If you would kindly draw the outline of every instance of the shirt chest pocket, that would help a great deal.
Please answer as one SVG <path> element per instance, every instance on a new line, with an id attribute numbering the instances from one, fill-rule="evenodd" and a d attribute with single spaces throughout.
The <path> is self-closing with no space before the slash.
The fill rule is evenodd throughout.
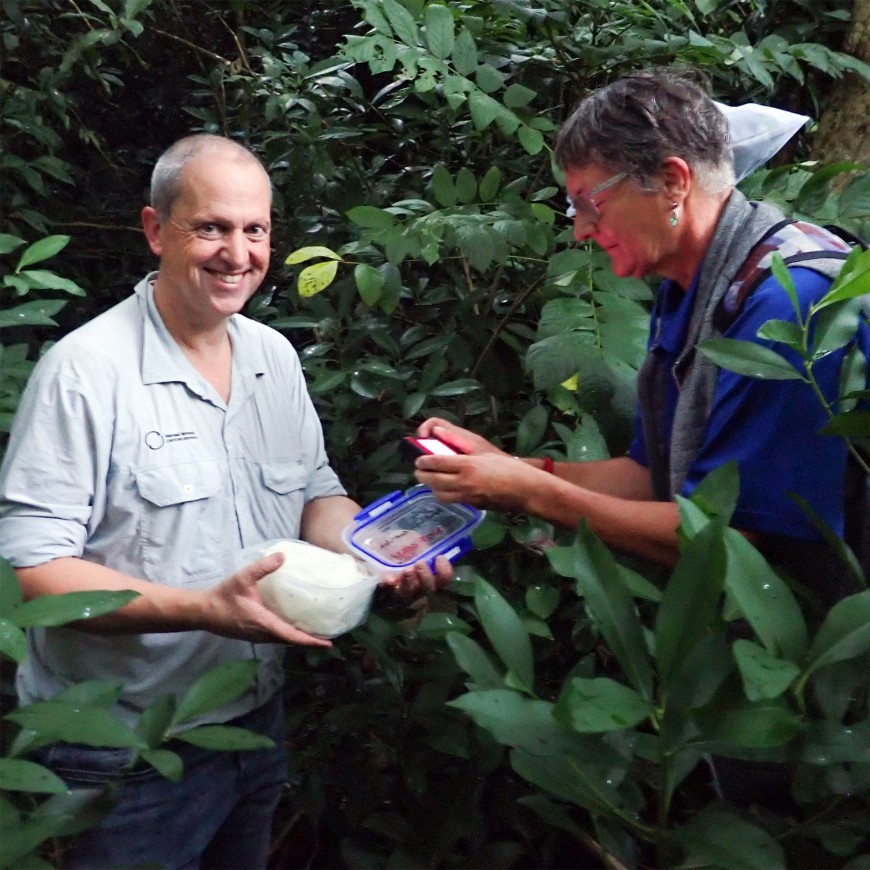
<path id="1" fill-rule="evenodd" d="M 263 538 L 295 538 L 299 536 L 301 515 L 305 501 L 305 493 L 309 478 L 309 471 L 301 460 L 261 463 L 259 469 L 262 486 L 260 495 L 251 506 L 254 523 Z"/>
<path id="2" fill-rule="evenodd" d="M 229 533 L 228 524 L 232 518 L 227 499 L 223 497 L 224 484 L 219 467 L 212 463 L 186 462 L 173 465 L 134 470 L 135 484 L 140 497 L 140 533 L 146 572 L 150 579 L 170 585 L 178 585 L 222 574 L 225 557 L 223 545 L 238 538 Z"/>

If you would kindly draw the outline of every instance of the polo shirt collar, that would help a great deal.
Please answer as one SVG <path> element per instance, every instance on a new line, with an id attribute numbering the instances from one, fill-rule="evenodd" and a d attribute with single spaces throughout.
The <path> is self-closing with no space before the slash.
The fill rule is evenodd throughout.
<path id="1" fill-rule="evenodd" d="M 213 401 L 213 396 L 206 394 L 207 385 L 193 368 L 181 349 L 166 328 L 154 303 L 154 283 L 158 273 L 153 271 L 136 285 L 135 290 L 143 316 L 143 335 L 141 368 L 143 384 L 166 383 L 182 383 L 195 394 L 206 400 Z M 267 371 L 262 348 L 242 336 L 238 321 L 239 315 L 233 315 L 228 326 L 233 352 L 233 369 L 234 379 L 231 403 L 235 405 L 234 398 L 242 399 L 249 395 L 256 377 Z"/>

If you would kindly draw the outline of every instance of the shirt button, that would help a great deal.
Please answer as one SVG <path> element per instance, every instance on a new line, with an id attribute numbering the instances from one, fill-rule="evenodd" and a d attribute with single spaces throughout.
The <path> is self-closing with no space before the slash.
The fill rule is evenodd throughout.
<path id="1" fill-rule="evenodd" d="M 191 484 L 185 484 L 182 488 L 184 493 L 189 494 L 193 492 L 195 487 Z"/>

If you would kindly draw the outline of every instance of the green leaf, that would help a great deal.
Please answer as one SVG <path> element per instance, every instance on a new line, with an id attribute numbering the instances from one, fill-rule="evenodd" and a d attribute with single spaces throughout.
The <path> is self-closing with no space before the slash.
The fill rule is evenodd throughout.
<path id="1" fill-rule="evenodd" d="M 450 173 L 442 163 L 435 164 L 432 174 L 431 183 L 432 191 L 438 204 L 444 207 L 451 207 L 455 205 L 457 200 L 456 188 L 452 177 Z"/>
<path id="2" fill-rule="evenodd" d="M 11 564 L 4 558 L 0 557 L 0 614 L 6 615 L 23 603 L 23 596 L 19 580 Z"/>
<path id="3" fill-rule="evenodd" d="M 719 604 L 724 581 L 726 561 L 723 539 L 724 524 L 721 520 L 711 522 L 690 540 L 685 548 L 666 588 L 657 614 L 655 630 L 658 668 L 663 687 L 666 688 L 684 660 L 709 629 L 712 622 L 718 618 Z"/>
<path id="4" fill-rule="evenodd" d="M 67 303 L 63 300 L 36 300 L 24 303 L 7 310 L 0 311 L 0 328 L 6 328 L 15 326 L 36 325 L 57 326 L 56 322 L 52 316 L 62 309 Z"/>
<path id="5" fill-rule="evenodd" d="M 517 135 L 521 145 L 529 155 L 534 156 L 540 153 L 544 146 L 544 138 L 541 132 L 531 127 L 525 126 L 519 127 Z"/>
<path id="6" fill-rule="evenodd" d="M 61 701 L 78 706 L 86 705 L 110 710 L 117 702 L 123 691 L 123 683 L 119 681 L 105 680 L 89 680 L 72 685 L 54 697 L 54 701 Z"/>
<path id="7" fill-rule="evenodd" d="M 426 43 L 431 53 L 436 57 L 443 60 L 449 57 L 453 49 L 455 40 L 453 15 L 447 7 L 436 3 L 431 3 L 426 7 L 425 20 L 425 33 Z"/>
<path id="8" fill-rule="evenodd" d="M 407 46 L 416 47 L 418 43 L 418 35 L 416 23 L 408 10 L 396 0 L 381 0 L 383 10 L 397 38 Z"/>
<path id="9" fill-rule="evenodd" d="M 560 757 L 535 755 L 523 749 L 515 749 L 511 754 L 511 765 L 516 772 L 530 783 L 557 797 L 593 811 L 607 814 L 620 803 L 613 780 L 612 769 L 603 764 L 587 762 L 571 756 Z"/>
<path id="10" fill-rule="evenodd" d="M 858 656 L 870 650 L 870 590 L 865 590 L 840 601 L 832 607 L 812 642 L 807 658 L 808 664 L 802 680 L 822 666 Z"/>
<path id="11" fill-rule="evenodd" d="M 27 658 L 27 644 L 25 632 L 5 617 L 0 617 L 0 654 L 5 655 L 17 663 L 21 663 Z"/>
<path id="12" fill-rule="evenodd" d="M 649 653 L 644 640 L 643 630 L 631 596 L 622 579 L 619 568 L 613 556 L 603 543 L 595 537 L 584 520 L 572 546 L 573 568 L 572 573 L 577 579 L 577 591 L 584 599 L 595 623 L 622 667 L 629 681 L 645 700 L 652 701 L 652 671 Z"/>
<path id="13" fill-rule="evenodd" d="M 4 791 L 16 791 L 36 793 L 64 793 L 69 790 L 67 786 L 58 776 L 48 769 L 36 763 L 22 759 L 0 758 L 0 788 Z"/>
<path id="14" fill-rule="evenodd" d="M 440 397 L 465 395 L 482 389 L 480 382 L 470 379 L 461 379 L 443 383 L 431 390 L 431 395 Z"/>
<path id="15" fill-rule="evenodd" d="M 309 246 L 300 248 L 292 252 L 285 260 L 285 264 L 290 265 L 294 265 L 306 261 L 315 257 L 323 257 L 328 259 L 341 261 L 342 257 L 340 255 L 328 248 L 323 246 Z"/>
<path id="16" fill-rule="evenodd" d="M 272 748 L 276 745 L 272 739 L 243 728 L 232 726 L 214 725 L 216 726 L 202 726 L 176 734 L 175 738 L 199 747 L 215 751 L 249 751 Z"/>
<path id="17" fill-rule="evenodd" d="M 469 676 L 474 684 L 475 688 L 486 689 L 504 689 L 504 680 L 487 653 L 477 642 L 461 633 L 453 631 L 446 634 L 446 640 L 458 664 Z"/>
<path id="18" fill-rule="evenodd" d="M 846 763 L 865 764 L 870 763 L 870 720 L 866 720 L 846 726 L 835 722 L 821 720 L 810 723 L 803 745 L 802 760 L 808 764 L 827 766 Z"/>
<path id="19" fill-rule="evenodd" d="M 13 235 L 6 233 L 0 233 L 0 255 L 5 255 L 9 253 L 24 244 L 25 244 L 25 240 Z"/>
<path id="20" fill-rule="evenodd" d="M 521 619 L 507 601 L 491 584 L 480 578 L 475 586 L 475 603 L 482 626 L 496 652 L 508 670 L 526 691 L 532 692 L 534 687 L 534 665 L 530 637 Z"/>
<path id="21" fill-rule="evenodd" d="M 16 270 L 19 271 L 35 263 L 51 258 L 68 245 L 71 236 L 63 235 L 53 235 L 42 239 L 28 246 L 22 254 Z"/>
<path id="22" fill-rule="evenodd" d="M 563 690 L 553 710 L 553 715 L 557 720 L 581 733 L 598 733 L 634 727 L 654 714 L 654 708 L 632 689 L 609 678 L 586 679 L 574 676 Z"/>
<path id="23" fill-rule="evenodd" d="M 485 93 L 489 94 L 501 88 L 504 84 L 505 76 L 488 63 L 484 63 L 477 67 L 475 74 L 475 81 L 479 88 Z"/>
<path id="24" fill-rule="evenodd" d="M 84 707 L 61 701 L 44 701 L 25 706 L 7 714 L 6 718 L 50 741 L 61 741 L 84 744 L 89 746 L 140 749 L 148 748 L 143 739 L 128 726 L 105 709 Z"/>
<path id="25" fill-rule="evenodd" d="M 502 179 L 502 172 L 497 166 L 491 165 L 487 170 L 480 182 L 479 189 L 479 193 L 480 199 L 484 202 L 489 202 L 493 201 L 498 193 Z"/>
<path id="26" fill-rule="evenodd" d="M 763 829 L 749 823 L 732 811 L 718 807 L 706 807 L 688 823 L 675 831 L 675 837 L 686 849 L 681 867 L 726 867 L 757 868 L 761 870 L 775 870 L 786 867 L 785 856 L 782 848 L 772 836 Z"/>
<path id="27" fill-rule="evenodd" d="M 534 99 L 536 92 L 518 83 L 512 83 L 506 90 L 504 96 L 504 103 L 510 109 L 522 108 Z"/>
<path id="28" fill-rule="evenodd" d="M 545 435 L 549 417 L 547 409 L 543 404 L 535 404 L 526 412 L 518 424 L 515 449 L 519 455 L 527 455 L 539 445 Z"/>
<path id="29" fill-rule="evenodd" d="M 473 202 L 477 196 L 477 181 L 472 171 L 467 166 L 461 166 L 456 177 L 456 194 L 460 202 L 466 204 Z"/>
<path id="30" fill-rule="evenodd" d="M 169 750 L 161 749 L 149 749 L 140 753 L 141 758 L 157 770 L 161 775 L 174 782 L 179 782 L 183 774 L 183 763 L 181 757 Z"/>
<path id="31" fill-rule="evenodd" d="M 772 655 L 799 662 L 806 650 L 807 640 L 806 625 L 798 603 L 787 585 L 741 533 L 728 527 L 725 531 L 725 541 L 727 556 L 727 568 L 725 587 L 731 598 L 763 644 Z"/>
<path id="32" fill-rule="evenodd" d="M 469 95 L 468 100 L 469 108 L 475 129 L 480 132 L 486 129 L 495 119 L 499 113 L 501 106 L 498 101 L 479 90 L 474 90 Z"/>
<path id="33" fill-rule="evenodd" d="M 473 37 L 467 29 L 463 28 L 455 42 L 451 54 L 454 67 L 460 76 L 467 76 L 472 74 L 476 70 L 478 63 L 478 59 L 477 48 Z"/>
<path id="34" fill-rule="evenodd" d="M 800 718 L 790 709 L 775 699 L 762 702 L 732 703 L 725 707 L 718 706 L 698 714 L 696 721 L 700 728 L 702 736 L 696 741 L 699 747 L 727 753 L 729 747 L 764 749 L 783 745 L 793 738 L 800 728 Z"/>
<path id="35" fill-rule="evenodd" d="M 803 330 L 799 325 L 791 321 L 773 319 L 766 322 L 758 329 L 757 334 L 760 338 L 785 344 L 799 352 L 803 345 Z"/>
<path id="36" fill-rule="evenodd" d="M 139 597 L 139 593 L 131 590 L 121 591 L 84 591 L 42 596 L 31 600 L 21 605 L 10 615 L 13 622 L 21 628 L 37 626 L 51 627 L 64 625 L 74 621 L 94 618 L 117 610 Z"/>
<path id="37" fill-rule="evenodd" d="M 338 265 L 337 261 L 327 261 L 318 263 L 308 266 L 301 271 L 297 280 L 297 285 L 301 297 L 307 298 L 317 294 L 330 285 L 336 276 Z"/>
<path id="38" fill-rule="evenodd" d="M 169 732 L 176 710 L 176 703 L 174 695 L 167 695 L 159 698 L 145 709 L 139 717 L 136 727 L 137 733 L 141 735 L 149 747 L 158 748 L 168 737 Z"/>
<path id="39" fill-rule="evenodd" d="M 743 639 L 739 639 L 734 642 L 733 653 L 741 675 L 746 696 L 751 701 L 759 701 L 778 697 L 786 690 L 800 673 L 799 667 L 792 662 L 774 657 L 766 649 L 751 641 Z"/>
<path id="40" fill-rule="evenodd" d="M 788 361 L 775 351 L 750 341 L 722 338 L 706 340 L 698 344 L 697 348 L 717 365 L 728 370 L 750 377 L 769 380 L 799 380 L 803 377 Z"/>
<path id="41" fill-rule="evenodd" d="M 49 270 L 35 269 L 18 272 L 18 278 L 25 281 L 29 289 L 41 289 L 62 290 L 72 295 L 82 297 L 86 295 L 85 290 L 72 280 L 64 278 Z"/>
<path id="42" fill-rule="evenodd" d="M 560 603 L 560 591 L 554 586 L 550 585 L 534 584 L 526 588 L 525 602 L 530 612 L 541 619 L 546 619 L 554 613 Z"/>
<path id="43" fill-rule="evenodd" d="M 346 214 L 351 221 L 361 227 L 372 229 L 383 229 L 392 226 L 395 222 L 394 216 L 385 210 L 371 206 L 364 205 L 351 208 Z"/>
<path id="44" fill-rule="evenodd" d="M 255 679 L 258 671 L 258 664 L 256 660 L 241 660 L 221 663 L 198 678 L 190 687 L 180 702 L 172 721 L 172 725 L 180 725 L 206 713 L 220 708 L 239 698 L 251 685 Z"/>
<path id="45" fill-rule="evenodd" d="M 384 277 L 379 270 L 367 264 L 359 263 L 354 270 L 354 279 L 361 299 L 370 308 L 377 304 L 381 296 L 384 286 Z"/>
<path id="46" fill-rule="evenodd" d="M 486 730 L 502 745 L 521 747 L 536 755 L 562 754 L 575 745 L 579 750 L 588 745 L 578 738 L 556 721 L 552 715 L 552 705 L 548 702 L 528 698 L 518 692 L 507 689 L 490 689 L 469 692 L 452 701 L 448 702 L 448 706 L 462 710 L 480 727 Z"/>

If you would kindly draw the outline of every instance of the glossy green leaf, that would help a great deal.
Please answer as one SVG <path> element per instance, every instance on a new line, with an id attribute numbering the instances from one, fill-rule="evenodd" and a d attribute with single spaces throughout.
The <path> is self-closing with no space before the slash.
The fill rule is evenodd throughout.
<path id="1" fill-rule="evenodd" d="M 773 656 L 799 661 L 806 651 L 807 641 L 806 625 L 800 608 L 791 590 L 746 538 L 735 529 L 725 529 L 725 543 L 727 555 L 726 589 L 742 615 L 747 620 L 762 643 Z"/>
<path id="2" fill-rule="evenodd" d="M 584 679 L 574 676 L 563 690 L 553 709 L 553 715 L 557 720 L 581 733 L 598 733 L 634 727 L 651 716 L 654 711 L 653 706 L 632 689 L 609 678 Z"/>
<path id="3" fill-rule="evenodd" d="M 250 751 L 273 748 L 275 744 L 271 738 L 240 727 L 219 725 L 209 726 L 205 725 L 175 734 L 175 738 L 199 747 L 215 751 Z"/>
<path id="4" fill-rule="evenodd" d="M 149 747 L 158 748 L 168 737 L 169 732 L 176 710 L 176 704 L 174 696 L 166 695 L 151 704 L 140 714 L 136 727 L 137 733 L 141 735 Z"/>
<path id="5" fill-rule="evenodd" d="M 511 765 L 519 775 L 544 791 L 564 800 L 593 811 L 606 813 L 620 802 L 612 778 L 612 771 L 603 764 L 583 761 L 570 756 L 561 757 L 535 755 L 523 749 L 514 749 L 511 754 Z"/>
<path id="6" fill-rule="evenodd" d="M 502 172 L 496 165 L 490 165 L 480 182 L 479 189 L 479 193 L 480 199 L 484 202 L 491 202 L 497 196 L 502 180 Z"/>
<path id="7" fill-rule="evenodd" d="M 348 218 L 355 224 L 362 227 L 372 229 L 381 229 L 389 227 L 395 222 L 395 218 L 388 212 L 376 207 L 363 205 L 352 208 L 347 213 Z"/>
<path id="8" fill-rule="evenodd" d="M 532 101 L 536 96 L 536 92 L 518 83 L 512 83 L 506 90 L 504 96 L 504 101 L 506 106 L 511 109 L 522 108 Z"/>
<path id="9" fill-rule="evenodd" d="M 16 791 L 36 793 L 63 793 L 69 790 L 67 785 L 55 774 L 50 770 L 34 762 L 22 759 L 0 758 L 0 788 L 4 791 Z"/>
<path id="10" fill-rule="evenodd" d="M 446 6 L 435 3 L 431 3 L 426 6 L 425 21 L 425 39 L 430 52 L 438 58 L 443 60 L 448 58 L 452 52 L 455 40 L 453 15 Z"/>
<path id="11" fill-rule="evenodd" d="M 0 654 L 5 655 L 17 663 L 23 662 L 27 655 L 27 645 L 26 636 L 23 630 L 4 617 L 0 617 Z"/>
<path id="12" fill-rule="evenodd" d="M 520 456 L 529 455 L 542 441 L 546 432 L 549 415 L 546 407 L 540 404 L 535 404 L 525 413 L 519 423 L 517 428 L 515 449 Z"/>
<path id="13" fill-rule="evenodd" d="M 11 619 L 20 627 L 44 626 L 48 627 L 64 625 L 74 621 L 94 618 L 118 610 L 138 597 L 140 593 L 130 590 L 121 591 L 71 592 L 58 595 L 48 595 L 33 599 L 21 605 L 11 615 Z"/>
<path id="14" fill-rule="evenodd" d="M 502 745 L 523 748 L 536 755 L 560 755 L 569 751 L 573 745 L 579 751 L 587 750 L 590 758 L 594 757 L 595 744 L 583 742 L 583 738 L 574 739 L 574 735 L 555 720 L 552 715 L 552 705 L 548 702 L 531 699 L 518 692 L 507 689 L 490 689 L 469 692 L 449 702 L 449 706 L 463 711 L 479 726 L 487 731 Z"/>
<path id="15" fill-rule="evenodd" d="M 712 622 L 717 618 L 726 569 L 725 549 L 723 541 L 723 523 L 717 520 L 711 522 L 688 542 L 666 587 L 656 618 L 655 630 L 658 671 L 665 691 L 678 668 L 709 629 Z"/>
<path id="16" fill-rule="evenodd" d="M 824 766 L 847 763 L 862 764 L 870 764 L 870 720 L 865 720 L 848 725 L 822 720 L 811 723 L 805 736 L 802 753 L 802 760 L 809 764 Z"/>
<path id="17" fill-rule="evenodd" d="M 774 699 L 762 702 L 733 703 L 726 707 L 700 713 L 696 719 L 702 734 L 698 741 L 699 747 L 726 753 L 728 747 L 750 748 L 761 749 L 779 746 L 786 743 L 798 733 L 800 726 L 799 717 L 790 708 Z"/>
<path id="18" fill-rule="evenodd" d="M 592 533 L 584 521 L 575 539 L 572 553 L 578 593 L 583 596 L 594 621 L 623 669 L 631 685 L 648 701 L 652 699 L 652 668 L 641 625 L 633 600 L 621 577 L 621 572 L 613 556 L 603 543 Z"/>
<path id="19" fill-rule="evenodd" d="M 370 265 L 361 263 L 356 265 L 354 271 L 354 279 L 361 299 L 370 308 L 377 304 L 381 296 L 384 285 L 384 278 L 381 272 Z"/>
<path id="20" fill-rule="evenodd" d="M 560 593 L 558 588 L 551 585 L 535 584 L 526 588 L 525 602 L 530 612 L 541 619 L 546 619 L 554 613 L 560 602 Z"/>
<path id="21" fill-rule="evenodd" d="M 833 606 L 813 640 L 807 656 L 808 665 L 802 679 L 823 666 L 861 655 L 870 650 L 870 590 L 865 590 L 842 600 Z"/>
<path id="22" fill-rule="evenodd" d="M 5 559 L 0 556 L 0 615 L 7 616 L 24 601 L 19 581 L 11 564 Z"/>
<path id="23" fill-rule="evenodd" d="M 705 476 L 692 493 L 691 501 L 699 506 L 710 516 L 717 516 L 726 524 L 729 524 L 738 500 L 740 487 L 739 470 L 737 463 L 732 460 L 719 466 Z"/>
<path id="24" fill-rule="evenodd" d="M 66 235 L 50 235 L 28 246 L 22 254 L 17 267 L 17 272 L 35 263 L 51 258 L 68 245 L 71 237 Z"/>
<path id="25" fill-rule="evenodd" d="M 141 758 L 157 770 L 161 775 L 174 782 L 179 782 L 183 775 L 183 763 L 181 757 L 174 752 L 163 749 L 149 749 L 140 753 Z"/>
<path id="26" fill-rule="evenodd" d="M 799 380 L 803 377 L 787 360 L 775 351 L 750 341 L 721 338 L 702 341 L 697 346 L 698 350 L 722 368 L 750 377 L 769 380 Z"/>
<path id="27" fill-rule="evenodd" d="M 43 701 L 19 708 L 5 717 L 22 727 L 36 732 L 39 736 L 50 740 L 85 744 L 89 746 L 140 749 L 148 748 L 144 740 L 127 725 L 105 709 L 85 707 L 62 701 Z"/>
<path id="28" fill-rule="evenodd" d="M 487 653 L 475 640 L 459 632 L 449 632 L 446 636 L 446 641 L 458 664 L 469 676 L 476 689 L 504 689 L 504 678 L 495 666 Z"/>
<path id="29" fill-rule="evenodd" d="M 52 317 L 67 304 L 64 300 L 36 300 L 18 305 L 0 312 L 0 328 L 7 328 L 15 326 L 37 325 L 56 326 L 57 322 Z"/>
<path id="30" fill-rule="evenodd" d="M 462 166 L 458 171 L 456 177 L 456 194 L 459 201 L 464 204 L 473 203 L 477 198 L 477 191 L 478 189 L 477 180 L 473 172 L 467 166 Z"/>
<path id="31" fill-rule="evenodd" d="M 683 846 L 686 851 L 682 866 L 689 867 L 727 867 L 756 868 L 760 870 L 783 870 L 786 866 L 784 851 L 780 845 L 767 831 L 748 822 L 734 811 L 719 807 L 708 807 L 703 810 L 687 824 L 677 829 L 674 836 Z"/>
<path id="32" fill-rule="evenodd" d="M 532 692 L 534 687 L 534 666 L 531 643 L 528 633 L 517 613 L 499 592 L 483 578 L 477 580 L 474 600 L 481 623 L 487 636 L 499 657 L 509 671 L 526 691 Z"/>
<path id="33" fill-rule="evenodd" d="M 775 698 L 784 693 L 800 673 L 799 667 L 790 661 L 777 658 L 762 646 L 744 639 L 739 639 L 734 642 L 733 651 L 743 682 L 745 696 L 751 701 L 758 701 Z"/>
<path id="34" fill-rule="evenodd" d="M 5 255 L 9 253 L 24 244 L 25 244 L 25 240 L 13 235 L 6 233 L 0 233 L 0 255 Z"/>
<path id="35" fill-rule="evenodd" d="M 258 671 L 258 664 L 256 660 L 229 661 L 219 664 L 201 676 L 193 683 L 179 703 L 172 721 L 172 725 L 180 725 L 206 713 L 220 708 L 239 698 L 251 685 L 255 679 Z"/>
<path id="36" fill-rule="evenodd" d="M 40 290 L 61 290 L 71 295 L 81 297 L 86 295 L 85 290 L 73 281 L 58 275 L 53 271 L 41 269 L 30 269 L 18 273 L 17 278 L 24 281 L 29 289 Z"/>

